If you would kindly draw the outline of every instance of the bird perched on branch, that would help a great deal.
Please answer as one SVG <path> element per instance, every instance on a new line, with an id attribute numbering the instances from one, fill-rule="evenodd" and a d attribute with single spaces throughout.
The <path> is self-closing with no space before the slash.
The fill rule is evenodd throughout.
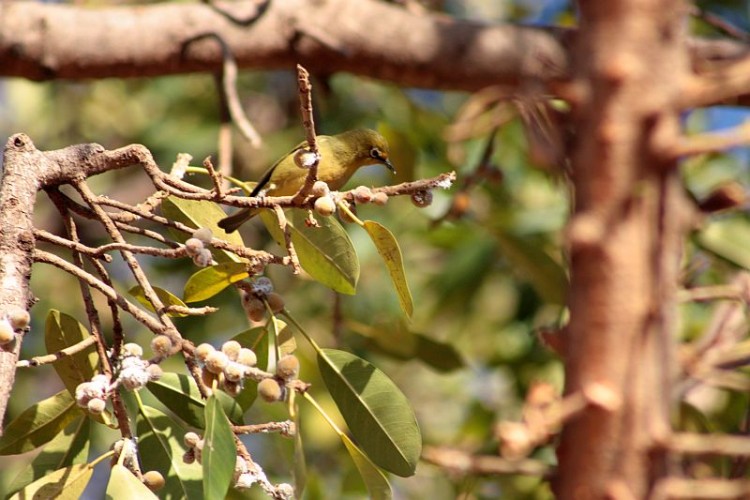
<path id="1" fill-rule="evenodd" d="M 368 129 L 356 129 L 332 136 L 318 135 L 317 140 L 320 157 L 317 173 L 317 178 L 327 183 L 330 189 L 339 190 L 359 168 L 367 165 L 382 164 L 395 174 L 395 170 L 388 158 L 389 152 L 387 142 L 384 137 L 375 131 Z M 305 182 L 309 170 L 298 167 L 294 159 L 295 154 L 302 149 L 307 147 L 307 143 L 303 142 L 269 168 L 250 194 L 251 197 L 257 196 L 263 189 L 270 196 L 289 196 L 298 192 Z M 219 221 L 218 226 L 228 232 L 233 232 L 246 221 L 258 213 L 258 209 L 246 208 Z"/>

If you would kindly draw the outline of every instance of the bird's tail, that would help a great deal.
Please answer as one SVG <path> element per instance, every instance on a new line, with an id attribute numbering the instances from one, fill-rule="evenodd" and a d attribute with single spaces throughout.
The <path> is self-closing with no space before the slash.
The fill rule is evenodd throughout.
<path id="1" fill-rule="evenodd" d="M 245 222 L 256 215 L 257 215 L 259 209 L 251 208 L 245 208 L 230 216 L 224 218 L 217 223 L 219 227 L 228 233 L 231 233 L 235 231 Z"/>

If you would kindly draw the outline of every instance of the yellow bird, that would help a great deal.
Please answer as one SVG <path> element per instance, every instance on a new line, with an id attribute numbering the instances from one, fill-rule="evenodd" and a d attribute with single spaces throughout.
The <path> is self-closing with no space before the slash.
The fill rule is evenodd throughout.
<path id="1" fill-rule="evenodd" d="M 326 182 L 331 190 L 339 190 L 360 167 L 373 164 L 383 164 L 395 174 L 395 170 L 388 158 L 389 152 L 387 142 L 383 136 L 372 129 L 356 129 L 332 136 L 316 136 L 320 157 L 316 178 Z M 250 194 L 250 197 L 256 197 L 264 188 L 268 196 L 287 196 L 295 194 L 304 184 L 309 171 L 297 166 L 294 160 L 295 153 L 308 145 L 304 141 L 292 151 L 280 159 L 269 168 Z M 232 232 L 257 213 L 257 209 L 246 208 L 219 221 L 218 225 L 227 232 Z"/>

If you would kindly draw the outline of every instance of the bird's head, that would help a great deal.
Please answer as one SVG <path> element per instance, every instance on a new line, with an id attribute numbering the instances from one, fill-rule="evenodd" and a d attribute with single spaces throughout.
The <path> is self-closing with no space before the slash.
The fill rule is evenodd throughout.
<path id="1" fill-rule="evenodd" d="M 386 166 L 394 175 L 396 171 L 389 159 L 389 149 L 387 141 L 382 135 L 375 131 L 370 129 L 358 129 L 344 133 L 348 135 L 347 140 L 354 144 L 359 157 L 360 157 L 362 165 L 378 163 Z"/>

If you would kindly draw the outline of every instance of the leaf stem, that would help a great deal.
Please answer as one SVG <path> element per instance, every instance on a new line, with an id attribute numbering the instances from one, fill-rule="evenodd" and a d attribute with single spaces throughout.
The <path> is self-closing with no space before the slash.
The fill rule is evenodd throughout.
<path id="1" fill-rule="evenodd" d="M 345 434 L 341 429 L 329 416 L 323 409 L 315 399 L 311 396 L 309 392 L 305 392 L 303 395 L 306 400 L 313 405 L 313 406 L 327 422 L 336 433 L 340 436 Z"/>
<path id="2" fill-rule="evenodd" d="M 284 308 L 281 314 L 291 322 L 297 329 L 306 339 L 311 345 L 316 352 L 316 353 L 321 354 L 321 348 L 295 319 L 294 319 L 286 308 Z"/>

